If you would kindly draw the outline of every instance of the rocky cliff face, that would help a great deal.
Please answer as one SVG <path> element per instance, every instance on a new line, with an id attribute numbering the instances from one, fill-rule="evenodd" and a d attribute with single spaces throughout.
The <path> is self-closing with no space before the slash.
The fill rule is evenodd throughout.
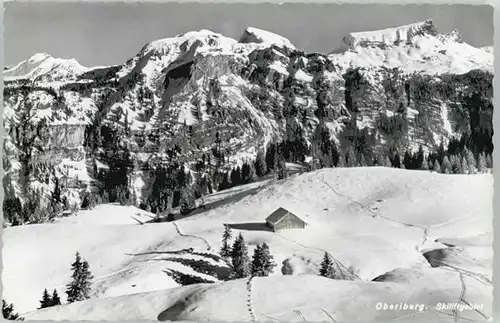
<path id="1" fill-rule="evenodd" d="M 16 210 L 25 221 L 47 218 L 47 212 L 29 204 L 39 200 L 55 215 L 63 209 L 80 208 L 93 195 L 105 196 L 108 201 L 119 198 L 113 187 L 123 186 L 136 204 L 149 200 L 154 185 L 167 186 L 154 171 L 158 166 L 172 161 L 174 151 L 178 162 L 191 170 L 195 182 L 205 175 L 254 159 L 258 151 L 273 142 L 288 142 L 292 148 L 285 154 L 288 159 L 298 161 L 315 152 L 325 138 L 334 142 L 343 157 L 351 150 L 370 162 L 375 158 L 422 147 L 431 152 L 454 137 L 468 136 L 475 153 L 492 151 L 492 53 L 466 44 L 457 32 L 447 35 L 439 34 L 430 21 L 420 23 L 386 30 L 346 35 L 341 47 L 329 54 L 306 53 L 298 49 L 285 38 L 256 28 L 248 28 L 239 41 L 205 30 L 188 33 L 150 43 L 123 65 L 98 68 L 84 68 L 74 61 L 66 61 L 39 54 L 5 71 L 4 120 L 7 135 L 4 141 L 4 187 L 9 210 Z M 196 167 L 201 161 L 210 168 Z"/>

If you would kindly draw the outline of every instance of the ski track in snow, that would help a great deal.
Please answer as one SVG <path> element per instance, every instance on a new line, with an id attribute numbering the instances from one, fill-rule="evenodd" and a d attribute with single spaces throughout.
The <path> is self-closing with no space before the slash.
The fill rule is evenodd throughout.
<path id="1" fill-rule="evenodd" d="M 408 227 L 418 228 L 423 230 L 423 239 L 421 243 L 415 246 L 415 250 L 423 257 L 422 261 L 425 265 L 430 267 L 430 263 L 423 256 L 421 248 L 426 243 L 429 238 L 431 229 L 437 228 L 451 224 L 459 221 L 463 219 L 468 218 L 474 215 L 480 208 L 477 209 L 470 213 L 438 224 L 430 225 L 426 227 L 421 226 L 409 223 L 398 221 L 386 216 L 381 215 L 371 209 L 367 206 L 359 202 L 354 199 L 339 192 L 327 182 L 324 179 L 323 173 L 320 179 L 319 175 L 319 171 L 316 176 L 319 180 L 329 188 L 337 195 L 347 199 L 354 203 L 373 214 L 373 217 L 379 217 L 386 220 Z M 464 272 L 468 275 L 472 275 L 481 277 L 480 279 L 492 284 L 490 280 L 483 275 L 459 269 Z M 440 262 L 442 265 L 453 267 L 453 266 Z M 412 199 L 408 196 L 410 200 Z"/>
<path id="2" fill-rule="evenodd" d="M 173 221 L 172 223 L 174 226 L 179 235 L 185 237 L 189 237 L 201 240 L 205 243 L 207 247 L 207 251 L 213 251 L 213 249 L 209 242 L 204 238 L 203 237 L 187 234 L 182 233 L 179 226 L 177 222 Z"/>
<path id="3" fill-rule="evenodd" d="M 323 308 L 320 308 L 320 310 L 326 314 L 332 321 L 332 322 L 336 322 L 336 321 L 330 313 Z"/>

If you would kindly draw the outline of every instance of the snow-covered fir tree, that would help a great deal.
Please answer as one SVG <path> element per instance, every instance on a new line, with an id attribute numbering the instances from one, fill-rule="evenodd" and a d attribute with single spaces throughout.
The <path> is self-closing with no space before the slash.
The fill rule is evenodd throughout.
<path id="1" fill-rule="evenodd" d="M 54 289 L 52 294 L 51 299 L 50 306 L 56 306 L 61 305 L 61 301 L 56 289 Z"/>
<path id="2" fill-rule="evenodd" d="M 7 320 L 17 320 L 22 321 L 25 319 L 19 315 L 19 314 L 15 312 L 14 304 L 12 303 L 9 304 L 5 299 L 2 299 L 2 311 L 3 317 Z"/>
<path id="3" fill-rule="evenodd" d="M 232 237 L 232 233 L 230 227 L 226 224 L 225 226 L 222 238 L 222 244 L 220 253 L 223 258 L 228 259 L 231 255 L 231 249 L 230 240 Z"/>
<path id="4" fill-rule="evenodd" d="M 323 259 L 320 265 L 320 269 L 319 272 L 320 276 L 321 276 L 325 277 L 334 279 L 335 273 L 333 267 L 333 262 L 330 256 L 326 251 L 324 255 Z"/>
<path id="5" fill-rule="evenodd" d="M 48 289 L 44 289 L 43 293 L 42 298 L 40 301 L 40 305 L 39 309 L 45 308 L 51 306 L 52 298 L 49 294 L 47 290 Z"/>
<path id="6" fill-rule="evenodd" d="M 250 275 L 250 261 L 248 253 L 248 248 L 244 239 L 241 232 L 236 238 L 233 244 L 231 252 L 232 276 L 235 279 L 247 277 Z"/>
<path id="7" fill-rule="evenodd" d="M 71 264 L 72 274 L 72 281 L 66 285 L 67 302 L 72 303 L 77 301 L 81 301 L 90 298 L 91 287 L 93 276 L 90 270 L 89 265 L 87 261 L 81 258 L 81 257 L 78 251 L 75 256 L 75 261 Z"/>
<path id="8" fill-rule="evenodd" d="M 256 247 L 252 258 L 251 271 L 252 276 L 257 276 L 262 277 L 269 276 L 273 271 L 277 264 L 274 262 L 274 258 L 271 254 L 268 246 L 265 242 Z"/>

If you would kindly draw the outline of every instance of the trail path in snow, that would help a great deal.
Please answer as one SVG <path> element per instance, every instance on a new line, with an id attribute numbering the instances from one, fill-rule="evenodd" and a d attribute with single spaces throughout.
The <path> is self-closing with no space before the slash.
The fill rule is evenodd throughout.
<path id="1" fill-rule="evenodd" d="M 254 312 L 252 300 L 252 284 L 253 276 L 250 276 L 246 284 L 247 294 L 247 306 L 252 322 L 255 322 L 256 320 L 255 312 Z"/>
<path id="2" fill-rule="evenodd" d="M 178 223 L 174 221 L 172 222 L 175 227 L 175 228 L 179 235 L 185 237 L 189 237 L 201 240 L 205 243 L 207 247 L 207 251 L 213 251 L 213 249 L 209 242 L 204 238 L 203 237 L 187 234 L 182 233 L 182 231 L 181 231 Z"/>

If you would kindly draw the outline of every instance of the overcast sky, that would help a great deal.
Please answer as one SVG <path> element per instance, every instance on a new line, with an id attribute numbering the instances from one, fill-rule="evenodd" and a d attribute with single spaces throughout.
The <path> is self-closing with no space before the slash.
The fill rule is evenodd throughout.
<path id="1" fill-rule="evenodd" d="M 342 37 L 350 32 L 380 29 L 432 19 L 439 31 L 448 32 L 456 28 L 460 31 L 466 41 L 475 46 L 493 45 L 493 8 L 489 6 L 457 5 L 382 5 L 360 4 L 261 4 L 141 3 L 34 3 L 10 2 L 4 4 L 5 65 L 12 65 L 38 52 L 48 53 L 55 57 L 74 58 L 86 66 L 121 64 L 132 57 L 148 42 L 193 30 L 207 29 L 238 39 L 248 25 L 271 31 L 286 37 L 296 46 L 308 52 L 327 52 L 337 47 Z"/>

